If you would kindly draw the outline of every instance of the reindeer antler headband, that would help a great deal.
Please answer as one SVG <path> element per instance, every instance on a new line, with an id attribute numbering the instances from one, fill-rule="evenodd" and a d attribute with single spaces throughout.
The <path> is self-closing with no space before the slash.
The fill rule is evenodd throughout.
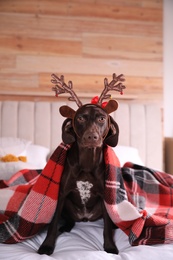
<path id="1" fill-rule="evenodd" d="M 121 83 L 125 81 L 124 75 L 122 74 L 118 75 L 117 77 L 115 73 L 113 75 L 113 79 L 109 84 L 107 78 L 104 79 L 104 88 L 100 96 L 101 97 L 94 97 L 91 102 L 91 103 L 102 107 L 108 114 L 116 110 L 118 106 L 118 104 L 115 100 L 109 100 L 109 102 L 106 102 L 106 106 L 104 103 L 104 107 L 102 101 L 109 98 L 110 99 L 111 95 L 106 93 L 112 90 L 119 91 L 122 95 L 123 93 L 123 89 L 127 88 Z M 71 80 L 70 82 L 69 80 L 68 85 L 64 82 L 64 77 L 62 74 L 59 78 L 56 74 L 52 74 L 52 78 L 51 82 L 56 85 L 51 89 L 56 92 L 56 96 L 63 93 L 70 93 L 71 96 L 68 99 L 71 101 L 75 101 L 79 108 L 84 105 L 82 103 L 77 96 L 73 89 L 73 85 Z M 68 113 L 65 113 L 61 111 L 61 114 L 66 117 L 67 117 Z M 74 117 L 73 116 L 70 112 L 72 110 L 68 111 L 70 113 L 70 117 Z M 67 108 L 67 105 L 63 107 Z"/>
<path id="2" fill-rule="evenodd" d="M 53 91 L 55 91 L 57 97 L 59 94 L 66 93 L 64 92 L 70 93 L 71 97 L 67 98 L 71 101 L 75 101 L 78 106 L 78 107 L 82 106 L 82 103 L 81 102 L 73 90 L 73 86 L 72 81 L 69 81 L 67 86 L 64 82 L 64 76 L 62 75 L 61 74 L 60 79 L 57 75 L 53 74 L 52 73 L 52 77 L 53 79 L 51 81 L 54 85 L 55 83 L 55 87 L 52 88 Z"/>
<path id="3" fill-rule="evenodd" d="M 64 82 L 64 77 L 62 74 L 59 78 L 57 75 L 53 74 L 52 73 L 52 78 L 54 78 L 50 81 L 56 86 L 51 89 L 56 92 L 56 96 L 63 93 L 70 93 L 71 97 L 67 98 L 71 101 L 75 101 L 79 108 L 80 107 L 82 106 L 82 103 L 77 96 L 73 90 L 73 85 L 72 81 L 69 81 L 67 86 Z M 114 72 L 113 76 L 113 80 L 108 84 L 108 80 L 106 77 L 104 80 L 104 88 L 100 96 L 97 101 L 95 100 L 97 104 L 101 106 L 103 100 L 106 99 L 110 98 L 111 96 L 110 94 L 106 94 L 110 91 L 113 90 L 120 92 L 122 95 L 123 89 L 127 88 L 121 83 L 125 81 L 124 75 L 122 74 L 121 73 L 118 77 Z"/>

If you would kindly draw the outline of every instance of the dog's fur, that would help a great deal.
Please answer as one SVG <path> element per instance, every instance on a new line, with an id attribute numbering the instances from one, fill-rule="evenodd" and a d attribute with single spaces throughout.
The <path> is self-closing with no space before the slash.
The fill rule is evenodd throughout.
<path id="1" fill-rule="evenodd" d="M 117 143 L 119 131 L 116 123 L 106 111 L 97 105 L 87 104 L 78 109 L 75 113 L 69 107 L 68 116 L 71 114 L 71 118 L 67 118 L 64 122 L 62 128 L 62 138 L 65 143 L 72 143 L 72 147 L 68 150 L 65 166 L 61 180 L 60 189 L 57 208 L 52 221 L 49 226 L 47 236 L 38 251 L 39 254 L 47 254 L 49 255 L 53 253 L 57 236 L 64 231 L 70 231 L 77 221 L 94 221 L 103 217 L 104 223 L 104 250 L 108 252 L 118 254 L 118 250 L 113 240 L 113 230 L 114 226 L 108 214 L 104 205 L 104 183 L 105 167 L 103 155 L 103 151 L 104 143 L 115 147 Z M 58 224 L 61 217 L 65 220 L 65 225 L 58 230 L 57 229 Z M 66 112 L 64 113 L 66 107 L 60 110 L 61 114 L 65 116 Z"/>

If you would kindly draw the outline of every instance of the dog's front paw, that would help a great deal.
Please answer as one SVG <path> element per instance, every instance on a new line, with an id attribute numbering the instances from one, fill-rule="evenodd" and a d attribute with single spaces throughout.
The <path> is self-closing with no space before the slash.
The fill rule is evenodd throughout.
<path id="1" fill-rule="evenodd" d="M 115 244 L 111 245 L 106 245 L 108 246 L 104 245 L 104 249 L 107 253 L 118 254 L 119 252 L 119 251 Z"/>
<path id="2" fill-rule="evenodd" d="M 114 248 L 106 248 L 105 250 L 107 253 L 118 254 L 119 252 L 117 248 L 116 247 Z"/>
<path id="3" fill-rule="evenodd" d="M 51 255 L 52 254 L 54 250 L 54 246 L 46 245 L 41 245 L 38 251 L 37 250 L 38 254 L 43 255 L 41 254 Z"/>

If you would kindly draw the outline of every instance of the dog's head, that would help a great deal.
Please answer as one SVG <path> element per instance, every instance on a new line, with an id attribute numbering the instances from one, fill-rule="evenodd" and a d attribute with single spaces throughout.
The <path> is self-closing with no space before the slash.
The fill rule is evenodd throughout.
<path id="1" fill-rule="evenodd" d="M 56 84 L 52 89 L 54 90 L 57 96 L 62 93 L 68 92 L 71 96 L 68 100 L 75 101 L 79 108 L 77 111 L 74 110 L 68 106 L 64 106 L 60 107 L 60 111 L 61 115 L 67 118 L 64 122 L 62 128 L 62 138 L 64 143 L 69 144 L 77 141 L 80 146 L 85 147 L 102 147 L 103 142 L 108 145 L 113 147 L 117 145 L 118 141 L 119 132 L 119 128 L 117 124 L 109 114 L 114 111 L 118 108 L 118 103 L 114 100 L 109 99 L 109 102 L 102 102 L 103 100 L 111 97 L 110 94 L 106 94 L 111 90 L 115 90 L 118 91 L 122 94 L 125 87 L 122 83 L 125 80 L 122 74 L 118 76 L 114 72 L 113 79 L 109 84 L 107 78 L 104 79 L 104 84 L 105 86 L 100 96 L 101 97 L 96 97 L 92 100 L 91 104 L 82 105 L 76 94 L 73 90 L 73 86 L 71 81 L 69 81 L 67 86 L 64 82 L 64 78 L 63 74 L 60 78 L 54 74 L 52 74 L 52 83 Z"/>
<path id="2" fill-rule="evenodd" d="M 101 147 L 103 143 L 113 147 L 117 145 L 118 141 L 119 132 L 119 128 L 117 124 L 109 114 L 113 111 L 117 109 L 118 103 L 114 100 L 110 100 L 105 108 L 99 106 L 94 104 L 88 104 L 81 106 L 76 112 L 71 107 L 65 106 L 60 107 L 60 112 L 62 116 L 67 117 L 63 124 L 62 129 L 62 138 L 64 143 L 72 143 L 77 141 L 80 146 L 85 147 Z"/>

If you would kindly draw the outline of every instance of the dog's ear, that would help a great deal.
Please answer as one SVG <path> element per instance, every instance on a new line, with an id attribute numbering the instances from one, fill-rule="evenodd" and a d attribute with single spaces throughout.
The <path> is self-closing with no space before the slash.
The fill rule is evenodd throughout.
<path id="1" fill-rule="evenodd" d="M 62 126 L 62 139 L 65 144 L 70 144 L 74 142 L 75 142 L 75 133 L 73 129 L 72 123 L 72 119 L 67 118 L 64 122 Z"/>
<path id="2" fill-rule="evenodd" d="M 59 108 L 60 114 L 64 117 L 73 119 L 76 112 L 74 111 L 76 110 L 74 110 L 68 106 L 64 106 L 66 105 L 62 106 Z"/>
<path id="3" fill-rule="evenodd" d="M 109 114 L 115 111 L 116 109 L 117 111 L 118 105 L 118 104 L 116 100 L 111 99 L 111 100 L 108 101 L 107 105 L 103 108 L 106 113 L 107 111 L 107 114 Z"/>
<path id="4" fill-rule="evenodd" d="M 119 136 L 119 129 L 118 125 L 110 115 L 110 124 L 109 131 L 105 139 L 104 138 L 104 143 L 105 143 L 110 146 L 113 147 L 115 147 L 117 145 Z"/>

